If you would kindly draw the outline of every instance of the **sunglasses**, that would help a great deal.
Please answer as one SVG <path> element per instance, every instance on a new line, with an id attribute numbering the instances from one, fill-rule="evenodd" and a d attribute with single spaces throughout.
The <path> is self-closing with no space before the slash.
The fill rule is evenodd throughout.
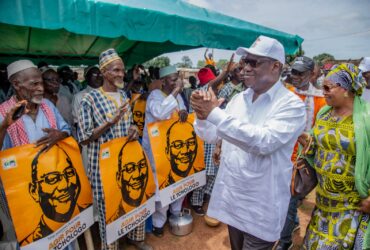
<path id="1" fill-rule="evenodd" d="M 339 84 L 333 85 L 328 85 L 324 84 L 322 87 L 325 92 L 330 92 L 332 88 L 333 89 L 336 88 L 340 86 Z"/>
<path id="2" fill-rule="evenodd" d="M 264 59 L 252 59 L 247 58 L 243 59 L 243 60 L 246 65 L 245 66 L 249 64 L 252 68 L 256 68 L 257 67 L 265 62 L 270 62 L 275 61 L 277 60 L 266 59 L 268 58 Z"/>
<path id="3" fill-rule="evenodd" d="M 293 75 L 302 77 L 302 75 L 303 77 L 306 72 L 301 72 L 297 70 L 293 69 L 291 71 L 292 76 Z"/>

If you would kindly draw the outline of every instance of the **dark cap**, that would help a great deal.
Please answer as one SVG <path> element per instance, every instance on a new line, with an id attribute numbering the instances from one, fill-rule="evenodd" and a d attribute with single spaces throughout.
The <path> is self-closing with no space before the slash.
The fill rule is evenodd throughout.
<path id="1" fill-rule="evenodd" d="M 313 71 L 315 66 L 315 65 L 314 61 L 310 58 L 305 56 L 300 56 L 302 57 L 297 57 L 294 62 L 291 68 L 300 72 Z"/>

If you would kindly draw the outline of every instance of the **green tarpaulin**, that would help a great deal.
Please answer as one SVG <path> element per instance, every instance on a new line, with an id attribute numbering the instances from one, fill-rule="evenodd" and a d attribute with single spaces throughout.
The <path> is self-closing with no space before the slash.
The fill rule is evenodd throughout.
<path id="1" fill-rule="evenodd" d="M 58 64 L 67 63 L 73 65 L 97 63 L 100 52 L 111 47 L 116 49 L 128 65 L 144 62 L 163 53 L 202 47 L 225 49 L 233 50 L 240 46 L 248 46 L 261 34 L 276 38 L 284 45 L 287 54 L 294 54 L 298 49 L 303 39 L 296 35 L 292 35 L 201 8 L 178 0 L 0 0 L 0 61 L 7 62 L 13 61 L 17 58 L 30 58 L 34 61 L 44 60 L 49 63 Z M 244 9 L 249 6 L 239 6 Z"/>

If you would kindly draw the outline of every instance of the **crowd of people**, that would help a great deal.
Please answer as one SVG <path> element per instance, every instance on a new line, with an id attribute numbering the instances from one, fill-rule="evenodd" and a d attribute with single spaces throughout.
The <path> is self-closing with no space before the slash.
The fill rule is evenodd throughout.
<path id="1" fill-rule="evenodd" d="M 124 62 L 114 49 L 109 49 L 101 53 L 98 64 L 84 68 L 84 82 L 79 81 L 69 65 L 52 67 L 43 62 L 37 66 L 29 60 L 18 60 L 8 65 L 0 64 L 0 146 L 3 150 L 31 143 L 44 146 L 48 149 L 66 137 L 73 136 L 79 143 L 84 164 L 91 186 L 100 236 L 101 249 L 119 249 L 118 241 L 107 245 L 106 233 L 105 202 L 99 167 L 100 145 L 116 138 L 127 136 L 129 141 L 139 140 L 148 157 L 154 174 L 157 169 L 149 140 L 147 124 L 168 119 L 176 112 L 180 122 L 186 122 L 189 113 L 196 113 L 194 127 L 198 136 L 204 140 L 204 161 L 206 172 L 206 184 L 188 195 L 190 205 L 195 213 L 214 225 L 221 222 L 228 225 L 230 242 L 232 250 L 279 249 L 285 250 L 292 248 L 292 234 L 299 226 L 297 210 L 304 198 L 291 195 L 290 188 L 293 163 L 303 160 L 315 169 L 318 182 L 316 189 L 316 203 L 303 243 L 303 249 L 370 249 L 370 232 L 368 228 L 370 207 L 370 57 L 365 57 L 358 66 L 348 63 L 332 65 L 330 69 L 323 69 L 309 57 L 299 56 L 290 64 L 286 63 L 284 48 L 280 42 L 272 38 L 260 36 L 250 48 L 239 47 L 236 51 L 241 60 L 234 62 L 234 54 L 224 69 L 216 69 L 213 59 L 213 53 L 204 54 L 208 64 L 188 79 L 189 87 L 184 87 L 184 76 L 172 65 L 161 68 L 145 68 L 141 65 L 135 65 L 127 71 Z M 180 214 L 185 198 L 180 198 L 168 206 L 163 206 L 157 199 L 152 217 L 151 233 L 162 238 L 168 214 Z M 146 227 L 144 222 L 127 234 L 126 241 L 139 249 L 153 249 L 145 240 Z M 15 238 L 7 225 L 11 224 L 3 189 L 1 186 L 1 221 L 6 233 L 1 237 L 8 240 Z M 129 103 L 135 96 L 146 101 L 145 113 L 132 110 Z M 303 156 L 299 153 L 302 147 L 308 148 L 308 153 Z M 22 106 L 26 107 L 16 116 Z"/>

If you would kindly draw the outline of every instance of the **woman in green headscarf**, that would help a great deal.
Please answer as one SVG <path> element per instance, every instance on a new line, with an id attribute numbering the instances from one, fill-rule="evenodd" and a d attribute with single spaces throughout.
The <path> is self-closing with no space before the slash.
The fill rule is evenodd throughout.
<path id="1" fill-rule="evenodd" d="M 370 208 L 370 145 L 370 106 L 360 97 L 365 83 L 361 78 L 358 68 L 352 64 L 341 64 L 330 72 L 324 80 L 323 87 L 324 95 L 328 106 L 323 107 L 318 114 L 312 131 L 313 141 L 308 155 L 309 161 L 316 170 L 318 181 L 316 189 L 316 206 L 312 214 L 311 220 L 307 228 L 304 244 L 304 249 L 370 249 L 370 240 L 368 227 Z"/>

